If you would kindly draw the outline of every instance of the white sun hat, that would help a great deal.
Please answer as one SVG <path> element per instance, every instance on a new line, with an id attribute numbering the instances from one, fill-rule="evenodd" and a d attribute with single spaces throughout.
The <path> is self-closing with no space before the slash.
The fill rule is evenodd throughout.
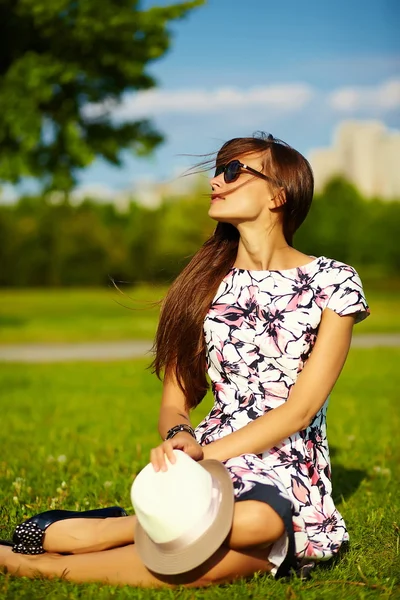
<path id="1" fill-rule="evenodd" d="M 233 519 L 234 503 L 233 485 L 228 471 L 220 461 L 209 459 L 197 462 L 181 450 L 174 450 L 176 461 L 173 465 L 166 457 L 167 471 L 155 471 L 151 462 L 140 472 L 132 484 L 131 497 L 137 518 L 135 533 L 135 546 L 142 561 L 152 571 L 162 574 L 175 574 L 187 572 L 203 563 L 219 548 L 231 529 Z"/>

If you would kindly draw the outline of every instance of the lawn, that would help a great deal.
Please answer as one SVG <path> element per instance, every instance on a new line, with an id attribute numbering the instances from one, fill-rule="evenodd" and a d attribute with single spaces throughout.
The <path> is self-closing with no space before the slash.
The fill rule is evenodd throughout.
<path id="1" fill-rule="evenodd" d="M 150 304 L 164 297 L 167 288 L 141 285 L 131 289 L 122 286 L 122 294 L 114 288 L 76 289 L 54 289 L 0 290 L 0 343 L 59 342 L 109 341 L 129 339 L 152 339 L 157 325 L 159 309 Z M 391 282 L 375 282 L 365 285 L 365 290 L 373 318 L 368 319 L 359 327 L 355 327 L 355 335 L 371 333 L 400 333 L 399 289 Z"/>
<path id="2" fill-rule="evenodd" d="M 150 303 L 160 300 L 165 293 L 165 288 L 143 284 L 132 289 L 121 288 L 121 292 L 112 287 L 108 288 L 81 288 L 6 290 L 0 290 L 0 343 L 106 341 L 129 339 L 153 339 L 160 309 Z"/>
<path id="3" fill-rule="evenodd" d="M 83 510 L 118 503 L 133 512 L 129 498 L 130 486 L 134 476 L 148 461 L 150 448 L 159 442 L 156 426 L 161 384 L 146 368 L 146 360 L 102 363 L 101 369 L 94 363 L 47 365 L 0 365 L 0 405 L 1 423 L 0 496 L 1 504 L 0 537 L 8 537 L 14 526 L 24 518 L 49 507 Z M 319 568 L 310 581 L 275 581 L 265 576 L 205 590 L 146 590 L 90 584 L 77 585 L 63 581 L 27 580 L 0 575 L 0 599 L 62 598 L 104 600 L 111 598 L 201 600 L 264 598 L 294 600 L 400 598 L 399 501 L 400 456 L 398 441 L 400 414 L 398 407 L 398 370 L 400 349 L 353 349 L 331 397 L 328 420 L 333 470 L 334 498 L 347 523 L 351 538 L 350 550 L 329 567 Z M 196 424 L 210 408 L 211 399 L 209 395 L 192 417 Z"/>

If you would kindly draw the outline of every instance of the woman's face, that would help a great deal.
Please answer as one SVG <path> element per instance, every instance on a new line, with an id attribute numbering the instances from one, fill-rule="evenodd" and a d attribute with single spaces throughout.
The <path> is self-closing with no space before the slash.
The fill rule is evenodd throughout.
<path id="1" fill-rule="evenodd" d="M 273 198 L 274 192 L 270 183 L 242 169 L 239 176 L 233 183 L 225 183 L 223 173 L 210 179 L 210 184 L 212 189 L 211 202 L 208 215 L 217 221 L 228 222 L 235 225 L 248 221 L 270 222 L 270 211 L 269 200 Z M 255 153 L 234 157 L 240 162 L 262 173 L 263 153 Z"/>

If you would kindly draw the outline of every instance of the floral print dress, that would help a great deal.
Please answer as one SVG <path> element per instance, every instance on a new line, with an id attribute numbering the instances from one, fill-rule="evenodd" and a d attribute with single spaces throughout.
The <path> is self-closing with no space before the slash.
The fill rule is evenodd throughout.
<path id="1" fill-rule="evenodd" d="M 213 408 L 195 430 L 198 443 L 205 445 L 237 430 L 286 401 L 315 344 L 323 310 L 328 308 L 343 316 L 354 314 L 358 323 L 370 313 L 358 274 L 350 265 L 320 255 L 302 267 L 277 271 L 260 271 L 231 268 L 220 284 L 204 322 L 208 372 L 215 400 Z M 331 471 L 326 426 L 327 399 L 309 426 L 259 454 L 246 454 L 223 461 L 233 480 L 235 501 L 252 499 L 268 503 L 281 517 L 285 524 L 285 534 L 270 548 L 269 559 L 274 565 L 273 574 L 277 577 L 284 576 L 292 569 L 316 560 L 327 560 L 337 553 L 343 543 L 348 541 L 348 533 L 343 519 L 332 500 Z"/>

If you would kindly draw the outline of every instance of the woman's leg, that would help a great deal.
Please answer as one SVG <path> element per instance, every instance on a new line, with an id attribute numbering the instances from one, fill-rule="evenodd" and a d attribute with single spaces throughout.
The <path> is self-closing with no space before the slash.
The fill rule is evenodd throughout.
<path id="1" fill-rule="evenodd" d="M 83 582 L 96 581 L 118 585 L 130 585 L 144 587 L 175 586 L 173 585 L 201 586 L 232 581 L 237 578 L 251 576 L 257 571 L 269 572 L 272 566 L 267 558 L 268 552 L 261 547 L 271 544 L 282 535 L 284 529 L 282 520 L 273 509 L 264 503 L 256 501 L 245 501 L 235 504 L 234 520 L 231 531 L 224 544 L 215 554 L 198 568 L 186 574 L 177 576 L 161 576 L 151 572 L 144 566 L 133 544 L 129 543 L 133 537 L 135 517 L 125 517 L 101 520 L 76 519 L 58 522 L 50 526 L 46 535 L 48 548 L 52 544 L 63 545 L 62 552 L 66 552 L 67 542 L 73 545 L 75 538 L 75 555 L 64 556 L 50 552 L 43 555 L 35 556 L 15 554 L 7 547 L 0 547 L 0 565 L 4 565 L 10 573 L 21 576 L 34 577 L 39 574 L 48 578 L 63 577 L 74 582 Z M 78 552 L 76 546 L 80 545 L 81 551 L 84 544 L 88 545 L 89 538 L 93 539 L 98 547 L 102 544 L 125 546 L 111 550 Z M 88 525 L 85 539 L 77 539 L 65 525 L 77 525 Z"/>
<path id="2" fill-rule="evenodd" d="M 71 553 L 75 554 L 101 551 L 134 543 L 135 516 L 101 519 L 74 519 L 56 522 L 46 530 L 43 547 L 46 551 L 57 553 Z M 276 512 L 268 505 L 262 502 L 250 500 L 235 503 L 232 529 L 225 543 L 231 548 L 239 550 L 247 547 L 269 544 L 278 539 L 284 532 L 284 525 L 282 520 Z"/>
<path id="3" fill-rule="evenodd" d="M 234 517 L 232 527 L 225 543 L 229 548 L 237 550 L 256 546 L 260 547 L 270 545 L 281 537 L 285 531 L 284 521 L 273 508 L 264 502 L 252 500 L 246 500 L 235 503 Z"/>
<path id="4" fill-rule="evenodd" d="M 132 544 L 134 541 L 134 532 L 136 521 L 136 516 L 129 516 L 125 517 L 121 517 L 101 519 L 89 519 L 81 518 L 58 521 L 49 526 L 46 531 L 44 538 L 43 547 L 47 552 L 60 553 L 74 553 L 72 554 L 95 552 L 106 550 L 117 547 Z"/>
<path id="5" fill-rule="evenodd" d="M 267 559 L 265 550 L 253 549 L 238 551 L 231 550 L 223 546 L 209 559 L 199 567 L 183 575 L 169 576 L 158 575 L 149 571 L 141 561 L 134 544 L 127 546 L 106 551 L 75 555 L 63 555 L 47 553 L 36 556 L 31 556 L 12 553 L 11 548 L 5 547 L 0 547 L 0 565 L 5 566 L 8 572 L 13 575 L 33 578 L 39 575 L 49 579 L 60 578 L 79 583 L 86 582 L 100 582 L 113 585 L 128 585 L 142 587 L 172 587 L 178 585 L 184 585 L 188 587 L 200 587 L 212 584 L 229 582 L 238 578 L 251 576 L 256 572 L 269 572 L 272 566 Z"/>
<path id="6" fill-rule="evenodd" d="M 135 516 L 101 519 L 73 519 L 56 522 L 46 530 L 43 546 L 47 552 L 76 554 L 102 551 L 134 543 L 134 531 L 136 520 Z M 232 528 L 226 542 L 230 548 L 239 550 L 247 547 L 269 544 L 278 539 L 284 532 L 284 525 L 282 520 L 279 516 L 269 505 L 258 501 L 246 500 L 235 504 L 233 523 Z"/>

